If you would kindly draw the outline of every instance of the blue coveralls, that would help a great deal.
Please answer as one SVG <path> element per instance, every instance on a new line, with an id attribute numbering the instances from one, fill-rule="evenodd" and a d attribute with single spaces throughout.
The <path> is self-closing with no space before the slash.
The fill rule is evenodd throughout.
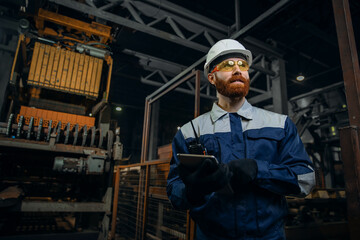
<path id="1" fill-rule="evenodd" d="M 232 160 L 244 158 L 250 158 L 255 160 L 258 166 L 258 171 L 256 179 L 253 183 L 243 189 L 240 194 L 234 194 L 230 195 L 217 192 L 212 193 L 206 196 L 206 203 L 197 207 L 192 206 L 187 200 L 185 193 L 185 185 L 179 177 L 177 167 L 179 162 L 176 153 L 189 153 L 188 149 L 189 143 L 193 141 L 195 137 L 190 122 L 181 127 L 175 136 L 172 144 L 173 152 L 167 183 L 167 190 L 168 196 L 173 206 L 178 209 L 190 209 L 190 214 L 197 224 L 197 239 L 285 239 L 284 232 L 284 218 L 287 213 L 287 205 L 284 195 L 293 194 L 305 196 L 310 192 L 315 182 L 315 177 L 311 162 L 305 150 L 295 125 L 287 116 L 267 111 L 253 106 L 246 101 L 237 113 L 229 113 L 223 110 L 215 102 L 211 111 L 200 116 L 193 120 L 194 127 L 201 143 L 205 146 L 209 155 L 214 155 L 221 163 L 227 163 Z"/>

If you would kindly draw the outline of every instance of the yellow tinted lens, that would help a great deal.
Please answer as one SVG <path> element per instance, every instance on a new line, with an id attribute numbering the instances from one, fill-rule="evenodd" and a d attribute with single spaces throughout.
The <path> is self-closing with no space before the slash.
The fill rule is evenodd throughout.
<path id="1" fill-rule="evenodd" d="M 219 71 L 223 71 L 227 72 L 229 71 L 233 71 L 233 70 L 235 66 L 235 61 L 231 60 L 226 60 L 222 62 L 217 66 L 217 67 Z M 249 70 L 249 66 L 247 62 L 244 60 L 238 60 L 237 63 L 241 71 L 247 71 Z"/>
<path id="2" fill-rule="evenodd" d="M 227 60 L 222 62 L 218 65 L 218 69 L 221 71 L 232 71 L 235 65 L 235 62 L 231 60 Z"/>
<path id="3" fill-rule="evenodd" d="M 241 71 L 247 71 L 249 70 L 249 66 L 248 63 L 244 60 L 239 60 L 238 63 L 238 65 Z"/>

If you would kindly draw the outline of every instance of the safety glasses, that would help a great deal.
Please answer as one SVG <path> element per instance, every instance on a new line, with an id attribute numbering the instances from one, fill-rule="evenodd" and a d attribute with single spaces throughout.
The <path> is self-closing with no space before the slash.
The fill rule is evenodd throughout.
<path id="1" fill-rule="evenodd" d="M 247 62 L 244 60 L 236 60 L 238 61 L 230 60 L 226 60 L 216 65 L 216 66 L 211 73 L 217 72 L 218 71 L 222 71 L 226 72 L 233 71 L 236 65 L 237 64 L 240 70 L 243 71 L 247 71 L 249 70 L 249 66 Z"/>

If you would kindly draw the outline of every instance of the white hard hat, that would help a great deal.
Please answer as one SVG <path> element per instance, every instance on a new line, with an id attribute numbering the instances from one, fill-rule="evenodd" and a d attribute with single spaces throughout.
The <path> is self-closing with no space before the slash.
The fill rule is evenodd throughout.
<path id="1" fill-rule="evenodd" d="M 242 44 L 235 40 L 231 39 L 223 39 L 214 44 L 210 49 L 207 55 L 206 62 L 204 66 L 204 73 L 207 78 L 209 72 L 209 68 L 213 61 L 225 55 L 229 58 L 233 57 L 237 57 L 237 55 L 235 54 L 243 55 L 246 59 L 250 67 L 252 63 L 252 53 L 243 46 Z"/>

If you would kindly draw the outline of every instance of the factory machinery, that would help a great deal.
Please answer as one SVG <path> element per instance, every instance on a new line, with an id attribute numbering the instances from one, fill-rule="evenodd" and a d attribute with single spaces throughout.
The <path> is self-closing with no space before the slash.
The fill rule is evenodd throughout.
<path id="1" fill-rule="evenodd" d="M 20 20 L 19 38 L 7 89 L 7 94 L 1 117 L 0 130 L 0 236 L 20 235 L 33 237 L 38 234 L 61 233 L 91 239 L 108 239 L 112 193 L 112 178 L 115 160 L 122 159 L 122 147 L 119 136 L 119 130 L 110 118 L 108 99 L 112 67 L 112 60 L 108 45 L 111 41 L 111 27 L 94 22 L 88 23 L 40 8 L 37 14 Z M 65 238 L 57 234 L 51 238 Z"/>

